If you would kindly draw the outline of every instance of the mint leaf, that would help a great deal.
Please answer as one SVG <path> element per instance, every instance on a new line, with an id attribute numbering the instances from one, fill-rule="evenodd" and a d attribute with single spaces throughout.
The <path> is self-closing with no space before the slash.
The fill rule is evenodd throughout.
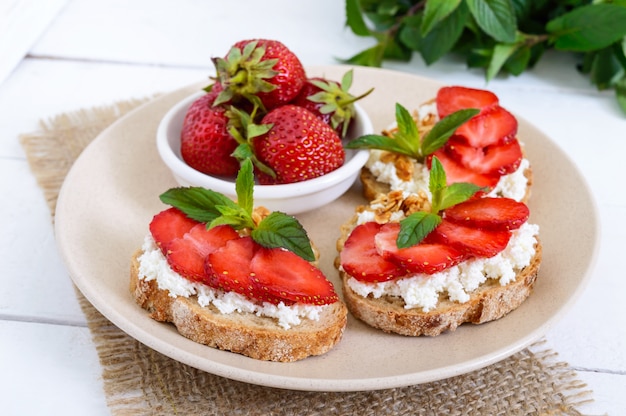
<path id="1" fill-rule="evenodd" d="M 415 121 L 407 109 L 396 102 L 396 119 L 398 132 L 393 137 L 398 141 L 400 146 L 405 149 L 406 154 L 413 155 L 418 157 L 421 156 L 420 150 L 421 144 L 419 132 Z"/>
<path id="2" fill-rule="evenodd" d="M 419 48 L 420 54 L 426 63 L 430 65 L 452 50 L 459 40 L 469 19 L 470 13 L 465 3 L 461 3 L 450 15 L 445 18 L 427 34 L 421 39 Z"/>
<path id="3" fill-rule="evenodd" d="M 608 47 L 593 53 L 594 57 L 592 61 L 589 73 L 592 83 L 596 85 L 598 89 L 603 90 L 613 86 L 623 73 L 624 69 L 615 52 L 612 47 Z"/>
<path id="4" fill-rule="evenodd" d="M 421 26 L 421 32 L 422 36 L 425 36 L 444 19 L 450 15 L 460 4 L 461 0 L 430 0 L 426 2 L 423 20 Z"/>
<path id="5" fill-rule="evenodd" d="M 432 157 L 429 182 L 429 189 L 432 195 L 431 206 L 431 212 L 436 214 L 445 209 L 465 201 L 472 197 L 476 192 L 486 189 L 471 183 L 459 182 L 448 185 L 445 171 L 443 166 L 437 157 Z"/>
<path id="6" fill-rule="evenodd" d="M 420 51 L 422 47 L 422 36 L 421 32 L 422 20 L 422 15 L 418 14 L 412 15 L 403 18 L 401 27 L 398 35 L 399 41 L 409 48 L 416 51 Z"/>
<path id="7" fill-rule="evenodd" d="M 435 198 L 447 185 L 447 179 L 445 171 L 441 163 L 437 157 L 433 157 L 431 161 L 431 166 L 429 176 L 429 189 L 433 197 L 433 205 L 435 205 Z M 435 212 L 439 210 L 433 211 Z"/>
<path id="8" fill-rule="evenodd" d="M 384 43 L 380 42 L 374 46 L 363 51 L 349 58 L 341 61 L 344 63 L 365 66 L 376 67 L 380 67 L 382 63 L 383 59 L 384 51 L 385 47 Z"/>
<path id="9" fill-rule="evenodd" d="M 421 153 L 423 155 L 428 155 L 433 153 L 445 144 L 449 138 L 458 128 L 480 112 L 478 109 L 464 109 L 455 112 L 445 117 L 433 126 L 433 127 L 423 140 L 422 144 Z"/>
<path id="10" fill-rule="evenodd" d="M 518 48 L 506 61 L 504 65 L 505 70 L 511 74 L 517 76 L 519 75 L 530 66 L 531 62 L 532 54 L 533 56 L 531 47 L 525 45 Z M 541 49 L 540 45 L 537 49 Z"/>
<path id="11" fill-rule="evenodd" d="M 419 243 L 443 221 L 440 216 L 436 214 L 421 211 L 414 213 L 400 221 L 400 231 L 398 235 L 396 243 L 398 248 L 405 248 L 410 247 Z"/>
<path id="12" fill-rule="evenodd" d="M 601 3 L 582 6 L 550 21 L 545 27 L 555 40 L 554 45 L 556 49 L 582 52 L 595 50 L 604 48 L 626 36 L 626 7 L 613 4 Z"/>
<path id="13" fill-rule="evenodd" d="M 346 144 L 346 148 L 353 149 L 376 149 L 385 150 L 396 153 L 403 154 L 413 157 L 412 155 L 407 153 L 405 149 L 399 145 L 398 141 L 392 138 L 386 136 L 370 134 L 371 135 L 365 135 L 352 140 Z"/>
<path id="14" fill-rule="evenodd" d="M 401 105 L 396 102 L 396 117 L 397 129 L 390 137 L 379 135 L 365 135 L 350 141 L 345 147 L 355 149 L 363 148 L 384 150 L 395 153 L 405 155 L 421 162 L 428 156 L 444 145 L 457 128 L 477 114 L 480 110 L 474 109 L 464 109 L 453 113 L 436 123 L 430 131 L 422 141 L 415 121 L 409 111 Z"/>
<path id="15" fill-rule="evenodd" d="M 494 47 L 492 56 L 487 69 L 486 76 L 487 81 L 492 80 L 500 71 L 504 65 L 507 60 L 513 55 L 520 46 L 520 44 L 516 43 L 510 44 L 496 44 Z"/>
<path id="16" fill-rule="evenodd" d="M 457 182 L 450 185 L 445 189 L 442 192 L 438 209 L 441 210 L 454 206 L 469 199 L 479 191 L 489 189 L 487 188 L 483 188 L 471 183 Z"/>
<path id="17" fill-rule="evenodd" d="M 273 212 L 258 224 L 257 228 L 251 232 L 251 237 L 258 243 L 268 248 L 281 247 L 293 252 L 308 261 L 314 261 L 315 257 L 308 237 L 303 227 L 295 218 L 280 212 Z"/>
<path id="18" fill-rule="evenodd" d="M 199 187 L 191 187 L 185 188 L 182 187 L 178 188 L 172 188 L 160 195 L 160 200 L 164 203 L 177 208 L 183 212 L 189 217 L 200 222 L 209 223 L 222 214 L 215 206 L 227 206 L 233 208 L 237 208 L 237 204 L 223 194 Z"/>
<path id="19" fill-rule="evenodd" d="M 408 62 L 411 58 L 411 51 L 406 48 L 397 38 L 393 37 L 387 37 L 382 44 L 383 48 L 382 50 L 383 56 L 382 54 L 383 59 L 388 59 L 396 61 L 403 61 Z"/>
<path id="20" fill-rule="evenodd" d="M 254 202 L 253 201 L 254 178 L 253 165 L 250 158 L 246 158 L 241 164 L 236 181 L 236 192 L 238 200 L 238 204 L 248 215 L 252 214 Z"/>
<path id="21" fill-rule="evenodd" d="M 238 206 L 236 207 L 217 205 L 215 208 L 219 211 L 221 215 L 217 217 L 208 224 L 208 228 L 212 228 L 221 225 L 228 225 L 237 230 L 248 228 L 252 228 L 255 226 L 250 214 Z"/>
<path id="22" fill-rule="evenodd" d="M 492 37 L 497 41 L 504 43 L 510 43 L 514 42 L 517 29 L 517 23 L 514 9 L 510 0 L 466 0 L 469 9 L 479 27 L 486 33 Z"/>
<path id="23" fill-rule="evenodd" d="M 423 16 L 419 14 L 410 15 L 402 19 L 402 24 L 398 33 L 398 40 L 411 50 L 418 51 L 428 66 L 432 64 L 448 52 L 450 52 L 461 36 L 469 16 L 469 11 L 466 5 L 462 2 L 454 11 L 441 20 L 425 34 L 422 33 L 423 23 Z"/>
<path id="24" fill-rule="evenodd" d="M 346 24 L 352 31 L 355 35 L 360 36 L 369 36 L 370 32 L 361 14 L 360 4 L 358 0 L 346 0 Z"/>
<path id="25" fill-rule="evenodd" d="M 429 182 L 429 189 L 432 195 L 431 208 L 430 212 L 420 211 L 414 213 L 405 218 L 400 221 L 400 230 L 396 242 L 398 248 L 406 248 L 418 244 L 441 223 L 442 219 L 439 213 L 442 210 L 458 204 L 467 200 L 482 188 L 470 183 L 454 183 L 448 186 L 446 178 L 446 174 L 442 164 L 436 157 L 432 157 Z"/>

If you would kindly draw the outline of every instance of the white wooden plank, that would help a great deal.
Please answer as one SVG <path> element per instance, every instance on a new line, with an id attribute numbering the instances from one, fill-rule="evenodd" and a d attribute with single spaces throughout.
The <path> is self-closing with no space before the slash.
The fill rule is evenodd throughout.
<path id="1" fill-rule="evenodd" d="M 0 3 L 0 84 L 5 80 L 19 62 L 28 52 L 30 48 L 40 37 L 67 2 L 67 0 L 7 0 Z"/>

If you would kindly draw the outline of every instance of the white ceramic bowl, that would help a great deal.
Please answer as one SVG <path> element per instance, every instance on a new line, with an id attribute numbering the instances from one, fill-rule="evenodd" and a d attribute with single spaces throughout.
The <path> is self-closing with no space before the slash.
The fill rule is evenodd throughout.
<path id="1" fill-rule="evenodd" d="M 369 150 L 359 150 L 345 149 L 346 155 L 344 164 L 338 169 L 320 177 L 305 181 L 289 184 L 267 185 L 255 185 L 254 192 L 255 206 L 262 205 L 273 211 L 281 211 L 292 215 L 316 209 L 331 202 L 341 196 L 349 189 L 356 179 L 369 156 Z M 160 122 L 157 132 L 157 146 L 160 156 L 172 173 L 176 181 L 182 186 L 198 186 L 219 192 L 234 199 L 236 196 L 234 180 L 226 180 L 202 173 L 194 169 L 185 163 L 180 154 L 180 134 L 185 114 L 192 103 L 205 93 L 200 91 L 188 97 L 177 104 L 168 111 Z M 356 105 L 356 115 L 347 140 L 366 134 L 373 134 L 373 127 L 369 117 L 362 107 Z"/>

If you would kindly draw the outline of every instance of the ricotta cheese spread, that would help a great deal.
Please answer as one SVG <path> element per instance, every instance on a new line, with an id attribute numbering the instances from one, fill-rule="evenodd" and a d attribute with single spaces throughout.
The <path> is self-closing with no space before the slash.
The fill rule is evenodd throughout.
<path id="1" fill-rule="evenodd" d="M 423 190 L 431 200 L 432 197 L 428 188 L 430 172 L 426 165 L 415 160 L 410 160 L 413 164 L 413 175 L 408 181 L 400 178 L 396 172 L 396 168 L 393 162 L 382 162 L 381 159 L 382 150 L 370 150 L 370 156 L 365 165 L 376 178 L 380 182 L 389 184 L 392 191 L 398 190 L 416 193 Z M 529 167 L 529 161 L 524 158 L 516 171 L 510 174 L 502 176 L 497 184 L 488 196 L 494 196 L 507 197 L 520 202 L 526 194 L 527 184 L 527 179 L 524 174 L 525 170 Z"/>
<path id="2" fill-rule="evenodd" d="M 347 282 L 350 288 L 356 293 L 364 297 L 371 295 L 376 298 L 386 295 L 401 297 L 404 301 L 406 309 L 421 308 L 425 313 L 437 307 L 440 295 L 446 295 L 452 301 L 463 303 L 469 300 L 472 292 L 488 279 L 495 279 L 503 286 L 515 280 L 518 272 L 530 264 L 531 260 L 535 254 L 536 237 L 539 232 L 539 225 L 526 223 L 513 232 L 506 248 L 495 256 L 490 258 L 476 258 L 465 261 L 441 272 L 430 275 L 422 274 L 417 274 L 398 279 L 380 283 L 373 283 L 361 282 L 352 277 Z M 363 216 L 359 218 L 359 222 L 367 221 L 369 215 L 366 211 Z"/>
<path id="3" fill-rule="evenodd" d="M 165 257 L 154 241 L 151 235 L 147 235 L 142 246 L 143 252 L 138 259 L 139 263 L 139 278 L 148 281 L 156 280 L 159 289 L 168 291 L 170 297 L 182 296 L 188 298 L 195 295 L 200 306 L 206 307 L 212 304 L 216 308 L 223 314 L 240 313 L 249 313 L 275 319 L 282 328 L 287 329 L 300 324 L 303 319 L 318 321 L 324 306 L 300 304 L 286 305 L 282 302 L 277 305 L 265 302 L 261 305 L 251 302 L 243 296 L 234 292 L 226 292 L 214 289 L 207 285 L 186 279 L 171 269 Z"/>

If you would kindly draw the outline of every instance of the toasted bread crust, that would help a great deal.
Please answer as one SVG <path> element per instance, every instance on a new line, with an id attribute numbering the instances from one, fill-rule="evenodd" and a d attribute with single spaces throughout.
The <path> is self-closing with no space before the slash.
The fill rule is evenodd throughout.
<path id="1" fill-rule="evenodd" d="M 292 362 L 314 355 L 320 355 L 326 353 L 340 341 L 347 322 L 347 310 L 343 302 L 336 302 L 325 309 L 318 321 L 306 320 L 296 327 L 286 330 L 281 327 L 271 318 L 261 317 L 248 313 L 223 314 L 213 307 L 201 307 L 193 297 L 170 297 L 168 291 L 159 289 L 155 281 L 146 281 L 139 276 L 139 256 L 142 252 L 138 250 L 132 258 L 130 272 L 130 291 L 137 304 L 150 313 L 150 317 L 158 321 L 169 322 L 175 325 L 180 334 L 194 341 L 211 347 L 229 351 L 260 360 L 284 362 Z"/>
<path id="2" fill-rule="evenodd" d="M 460 325 L 464 323 L 480 324 L 498 319 L 519 307 L 532 292 L 537 277 L 541 259 L 541 246 L 538 242 L 536 249 L 536 253 L 530 264 L 519 273 L 515 281 L 503 286 L 496 281 L 489 280 L 470 295 L 470 300 L 464 303 L 458 303 L 440 297 L 438 307 L 425 313 L 420 309 L 405 309 L 403 300 L 396 297 L 386 296 L 376 299 L 369 297 L 365 298 L 353 292 L 346 282 L 351 277 L 344 272 L 340 272 L 343 283 L 342 289 L 345 301 L 350 312 L 357 318 L 371 326 L 387 332 L 410 336 L 436 336 L 446 331 L 453 331 Z"/>

